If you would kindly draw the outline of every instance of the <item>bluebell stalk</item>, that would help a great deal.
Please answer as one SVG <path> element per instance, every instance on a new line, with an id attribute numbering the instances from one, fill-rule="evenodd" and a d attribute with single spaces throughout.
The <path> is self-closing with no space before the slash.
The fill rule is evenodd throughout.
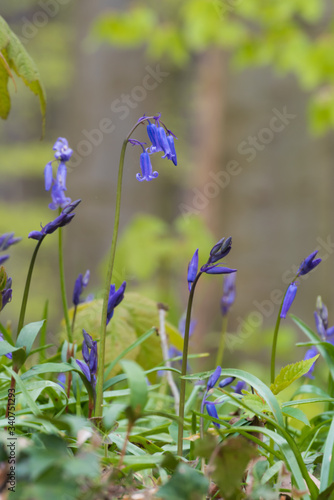
<path id="1" fill-rule="evenodd" d="M 177 452 L 179 456 L 182 456 L 183 450 L 183 431 L 184 411 L 186 387 L 186 381 L 184 377 L 187 371 L 187 363 L 189 340 L 189 334 L 191 318 L 191 313 L 194 294 L 197 282 L 203 273 L 210 274 L 226 274 L 236 272 L 236 269 L 232 269 L 218 265 L 218 261 L 225 257 L 231 251 L 232 237 L 226 238 L 228 239 L 223 238 L 211 249 L 209 257 L 205 265 L 202 266 L 198 273 L 198 250 L 196 250 L 189 264 L 187 278 L 189 289 L 189 283 L 191 283 L 190 291 L 188 301 L 183 351 L 182 367 L 181 374 L 179 415 L 180 421 L 178 431 L 178 443 Z"/>
<path id="2" fill-rule="evenodd" d="M 271 364 L 270 370 L 271 378 L 271 383 L 274 383 L 275 377 L 275 371 L 276 353 L 278 334 L 280 323 L 281 318 L 285 318 L 295 298 L 297 291 L 297 287 L 298 283 L 296 281 L 299 276 L 302 276 L 307 274 L 320 264 L 321 260 L 320 258 L 315 258 L 318 252 L 319 251 L 314 251 L 302 261 L 295 276 L 291 282 L 288 287 L 281 303 L 275 327 L 272 347 Z"/>

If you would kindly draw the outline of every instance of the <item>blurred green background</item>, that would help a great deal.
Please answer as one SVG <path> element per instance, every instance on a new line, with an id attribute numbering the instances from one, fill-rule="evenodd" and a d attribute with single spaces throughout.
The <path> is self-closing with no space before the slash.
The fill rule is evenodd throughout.
<path id="1" fill-rule="evenodd" d="M 292 310 L 312 326 L 316 296 L 321 294 L 332 318 L 334 260 L 333 253 L 333 141 L 334 111 L 333 2 L 314 0 L 183 0 L 137 1 L 79 0 L 23 0 L 15 3 L 3 0 L 0 11 L 38 66 L 47 95 L 46 135 L 41 142 L 41 115 L 38 101 L 15 76 L 17 91 L 11 85 L 12 109 L 8 120 L 0 122 L 1 232 L 15 231 L 24 241 L 12 249 L 7 269 L 14 282 L 14 298 L 2 315 L 15 324 L 33 243 L 26 238 L 29 232 L 50 221 L 55 215 L 48 208 L 49 194 L 44 191 L 43 168 L 52 157 L 52 145 L 59 135 L 67 138 L 75 152 L 68 176 L 68 195 L 83 200 L 70 227 L 66 229 L 66 267 L 69 300 L 78 273 L 91 269 L 89 292 L 98 293 L 103 282 L 104 262 L 111 237 L 119 152 L 123 138 L 141 115 L 161 112 L 165 123 L 177 136 L 176 146 L 179 160 L 177 168 L 155 155 L 152 162 L 160 177 L 152 183 L 137 183 L 135 175 L 139 170 L 139 149 L 130 147 L 127 151 L 121 221 L 121 238 L 116 265 L 115 282 L 128 281 L 128 288 L 170 305 L 169 320 L 176 325 L 187 304 L 186 274 L 188 262 L 198 246 L 203 264 L 213 243 L 223 236 L 233 235 L 233 249 L 225 262 L 238 269 L 237 300 L 231 311 L 228 331 L 238 336 L 231 340 L 225 364 L 261 371 L 259 361 L 267 359 L 278 305 L 273 303 L 273 290 L 284 291 L 296 265 L 317 247 L 324 263 L 301 284 Z M 56 334 L 61 317 L 56 234 L 47 238 L 39 255 L 28 308 L 28 321 L 41 316 L 46 296 L 51 300 L 50 337 Z M 194 351 L 215 351 L 221 326 L 220 305 L 222 277 L 203 276 L 193 305 L 197 325 L 192 342 Z M 306 348 L 292 348 L 297 338 L 304 340 L 287 319 L 280 344 L 281 363 L 303 358 Z M 145 141 L 144 129 L 135 136 Z"/>

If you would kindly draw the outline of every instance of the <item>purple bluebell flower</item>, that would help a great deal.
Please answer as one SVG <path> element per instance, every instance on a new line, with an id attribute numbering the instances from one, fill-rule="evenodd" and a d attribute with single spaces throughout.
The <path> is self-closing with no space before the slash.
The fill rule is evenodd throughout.
<path id="1" fill-rule="evenodd" d="M 237 272 L 237 269 L 232 269 L 225 267 L 224 267 L 217 265 L 212 265 L 208 266 L 207 264 L 201 267 L 201 272 L 203 272 L 207 274 L 226 274 L 233 273 Z"/>
<path id="2" fill-rule="evenodd" d="M 80 297 L 83 292 L 84 289 L 88 284 L 90 276 L 90 272 L 88 269 L 85 274 L 84 276 L 81 272 L 75 282 L 73 293 L 72 301 L 75 306 L 78 306 L 81 301 Z"/>
<path id="3" fill-rule="evenodd" d="M 205 402 L 205 404 L 207 411 L 210 417 L 218 419 L 219 418 L 218 415 L 216 407 L 216 405 L 208 402 Z M 212 422 L 215 427 L 220 428 L 220 424 L 215 422 Z"/>
<path id="4" fill-rule="evenodd" d="M 304 359 L 304 361 L 308 360 L 316 356 L 318 352 L 316 347 L 314 346 L 312 346 L 306 353 Z M 316 360 L 312 365 L 308 372 L 303 376 L 307 377 L 311 379 L 314 379 L 313 373 L 315 366 L 315 365 Z"/>
<path id="5" fill-rule="evenodd" d="M 177 166 L 177 156 L 174 143 L 174 139 L 173 135 L 168 135 L 167 137 L 168 145 L 169 143 L 170 153 L 166 156 L 175 164 L 173 165 Z"/>
<path id="6" fill-rule="evenodd" d="M 321 260 L 320 258 L 316 259 L 315 258 L 316 254 L 317 256 L 318 251 L 314 251 L 314 252 L 304 259 L 304 260 L 300 265 L 298 272 L 298 275 L 305 275 L 312 271 L 316 266 L 320 264 Z"/>
<path id="7" fill-rule="evenodd" d="M 194 254 L 188 266 L 188 272 L 187 276 L 188 286 L 189 291 L 191 290 L 192 284 L 195 280 L 197 275 L 198 269 L 198 249 L 197 249 Z"/>
<path id="8" fill-rule="evenodd" d="M 221 375 L 221 370 L 223 369 L 219 366 L 217 366 L 217 367 L 210 377 L 207 383 L 207 392 L 215 386 Z"/>
<path id="9" fill-rule="evenodd" d="M 297 291 L 297 284 L 296 282 L 292 282 L 289 286 L 285 295 L 283 302 L 282 309 L 280 314 L 280 318 L 286 318 L 286 314 L 287 314 L 295 298 Z"/>
<path id="10" fill-rule="evenodd" d="M 5 284 L 2 285 L 3 287 L 0 293 L 1 293 L 1 302 L 0 311 L 2 311 L 7 304 L 12 301 L 12 278 L 8 277 L 6 273 L 5 272 L 4 268 L 0 269 L 5 273 Z"/>
<path id="11" fill-rule="evenodd" d="M 164 153 L 163 158 L 167 157 L 169 160 L 169 158 L 172 154 L 169 143 L 167 139 L 166 131 L 165 131 L 164 127 L 158 125 L 157 130 L 157 137 L 159 145 L 161 149 Z"/>
<path id="12" fill-rule="evenodd" d="M 97 342 L 93 340 L 91 336 L 83 329 L 83 336 L 84 338 L 82 346 L 82 353 L 84 360 L 84 362 L 77 360 L 76 361 L 81 370 L 91 384 L 93 388 L 95 388 L 96 382 L 96 376 L 98 363 Z"/>
<path id="13" fill-rule="evenodd" d="M 110 285 L 110 289 L 108 301 L 107 318 L 107 322 L 107 326 L 113 316 L 115 307 L 121 303 L 124 298 L 124 292 L 126 287 L 126 283 L 125 280 L 117 291 L 115 285 Z"/>
<path id="14" fill-rule="evenodd" d="M 44 169 L 45 188 L 46 191 L 48 191 L 51 189 L 53 181 L 53 172 L 52 161 L 51 161 L 47 163 Z"/>
<path id="15" fill-rule="evenodd" d="M 208 260 L 207 265 L 213 264 L 227 256 L 231 249 L 232 241 L 232 237 L 225 238 L 223 237 L 218 243 L 214 245 L 210 252 L 210 256 Z"/>
<path id="16" fill-rule="evenodd" d="M 65 373 L 60 373 L 57 378 L 57 383 L 64 389 L 65 389 L 66 377 Z"/>
<path id="17" fill-rule="evenodd" d="M 87 364 L 79 360 L 76 360 L 76 362 L 85 376 L 88 381 L 91 382 L 91 374 L 89 368 Z"/>
<path id="18" fill-rule="evenodd" d="M 76 200 L 64 208 L 59 216 L 55 219 L 47 224 L 45 227 L 41 226 L 41 231 L 33 231 L 29 233 L 28 238 L 35 239 L 39 241 L 43 239 L 47 234 L 51 234 L 59 228 L 69 224 L 75 215 L 76 214 L 71 212 L 75 209 L 82 200 Z"/>
<path id="19" fill-rule="evenodd" d="M 235 284 L 236 278 L 236 274 L 232 273 L 234 274 L 227 274 L 224 278 L 223 291 L 223 295 L 221 299 L 221 311 L 223 316 L 226 316 L 228 313 L 235 300 L 236 294 L 236 289 Z"/>
<path id="20" fill-rule="evenodd" d="M 0 237 L 0 251 L 4 251 L 8 249 L 11 245 L 15 244 L 22 240 L 22 239 L 23 238 L 19 237 L 14 238 L 14 234 L 13 232 L 11 233 L 6 233 L 1 236 Z"/>
<path id="21" fill-rule="evenodd" d="M 12 359 L 12 353 L 8 353 L 4 355 L 9 359 Z M 1 332 L 0 335 L 0 341 L 1 341 L 5 340 L 3 339 L 3 335 Z"/>
<path id="22" fill-rule="evenodd" d="M 241 380 L 239 381 L 238 381 L 236 385 L 230 387 L 233 389 L 234 393 L 239 394 L 241 395 L 243 390 L 245 390 L 247 383 L 245 381 Z"/>
<path id="23" fill-rule="evenodd" d="M 151 142 L 150 153 L 154 153 L 162 151 L 162 149 L 159 144 L 157 134 L 157 128 L 155 124 L 152 124 L 148 119 L 147 129 L 147 133 Z"/>
<path id="24" fill-rule="evenodd" d="M 1 265 L 8 260 L 10 256 L 9 254 L 5 254 L 5 255 L 0 256 L 0 265 Z"/>
<path id="25" fill-rule="evenodd" d="M 236 377 L 228 377 L 224 379 L 219 383 L 219 387 L 222 388 L 226 387 L 232 383 L 234 382 L 235 378 Z"/>
<path id="26" fill-rule="evenodd" d="M 73 149 L 69 148 L 67 139 L 60 137 L 59 137 L 55 143 L 53 147 L 53 149 L 55 152 L 54 157 L 58 160 L 65 162 L 65 161 L 69 161 L 73 153 Z"/>
<path id="27" fill-rule="evenodd" d="M 62 185 L 55 181 L 51 189 L 51 193 L 52 201 L 49 205 L 50 210 L 54 210 L 60 207 L 63 208 L 71 202 L 71 198 L 65 196 L 65 192 L 64 194 L 65 189 Z"/>
<path id="28" fill-rule="evenodd" d="M 136 175 L 137 180 L 141 182 L 145 180 L 150 181 L 158 177 L 158 175 L 159 175 L 157 171 L 152 171 L 152 167 L 149 153 L 146 151 L 140 154 L 140 163 L 142 174 L 141 176 L 138 172 Z"/>

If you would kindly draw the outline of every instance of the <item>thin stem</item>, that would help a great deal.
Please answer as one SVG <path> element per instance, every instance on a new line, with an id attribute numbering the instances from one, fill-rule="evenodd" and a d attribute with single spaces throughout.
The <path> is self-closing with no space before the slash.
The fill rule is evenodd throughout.
<path id="1" fill-rule="evenodd" d="M 183 438 L 184 416 L 185 402 L 186 384 L 186 380 L 182 378 L 186 375 L 187 369 L 187 361 L 188 353 L 189 337 L 191 314 L 192 307 L 194 294 L 197 282 L 202 273 L 203 272 L 199 272 L 196 277 L 192 285 L 189 296 L 188 301 L 185 330 L 183 349 L 182 366 L 181 373 L 180 394 L 179 417 L 180 421 L 179 422 L 178 433 L 177 454 L 182 457 L 183 449 Z"/>
<path id="2" fill-rule="evenodd" d="M 62 302 L 67 334 L 69 343 L 73 343 L 73 339 L 71 327 L 68 310 L 67 301 L 66 289 L 65 282 L 64 261 L 63 256 L 63 246 L 62 229 L 61 226 L 58 230 L 59 240 L 58 238 L 59 248 L 58 246 L 59 254 L 59 264 L 60 282 Z"/>
<path id="3" fill-rule="evenodd" d="M 109 294 L 114 264 L 118 234 L 120 215 L 121 199 L 122 183 L 124 164 L 125 154 L 129 139 L 137 127 L 147 120 L 155 118 L 151 116 L 149 117 L 145 117 L 138 121 L 132 129 L 124 141 L 122 146 L 119 163 L 116 200 L 114 223 L 112 241 L 110 251 L 104 290 L 100 334 L 99 351 L 98 359 L 99 359 L 97 376 L 96 395 L 95 416 L 97 419 L 101 419 L 103 411 L 103 388 L 104 376 L 105 354 L 106 330 L 107 311 Z"/>
<path id="4" fill-rule="evenodd" d="M 72 335 L 74 331 L 75 322 L 77 311 L 77 305 L 75 305 L 73 314 L 71 327 Z"/>
<path id="5" fill-rule="evenodd" d="M 226 313 L 223 317 L 222 322 L 222 328 L 219 346 L 215 366 L 222 366 L 223 357 L 225 344 L 225 339 L 227 328 L 228 320 L 228 316 Z"/>
<path id="6" fill-rule="evenodd" d="M 18 324 L 17 331 L 17 336 L 23 327 L 27 305 L 32 275 L 38 251 L 44 238 L 43 236 L 38 242 L 33 253 L 28 271 L 22 300 L 21 307 Z"/>
<path id="7" fill-rule="evenodd" d="M 274 333 L 272 348 L 271 361 L 271 383 L 274 383 L 275 377 L 275 372 L 276 354 L 278 335 L 279 330 L 280 326 L 281 317 L 280 317 L 282 310 L 284 299 L 286 295 L 288 289 L 291 283 L 292 283 L 298 278 L 299 274 L 297 273 L 293 280 L 291 282 L 288 286 L 281 302 L 276 322 Z"/>

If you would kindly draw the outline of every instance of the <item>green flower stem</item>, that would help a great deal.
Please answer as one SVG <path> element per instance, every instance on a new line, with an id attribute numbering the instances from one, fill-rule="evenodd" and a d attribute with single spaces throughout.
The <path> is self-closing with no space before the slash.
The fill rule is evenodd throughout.
<path id="1" fill-rule="evenodd" d="M 285 296 L 290 285 L 292 283 L 298 278 L 299 274 L 297 273 L 293 280 L 291 282 L 288 286 L 281 302 L 276 322 L 272 346 L 271 363 L 271 383 L 274 383 L 275 377 L 275 372 L 276 354 L 278 335 L 279 329 L 280 327 L 281 317 L 280 317 L 282 309 Z"/>
<path id="2" fill-rule="evenodd" d="M 60 280 L 61 294 L 64 316 L 66 327 L 67 334 L 68 338 L 68 342 L 71 344 L 73 342 L 73 338 L 69 316 L 68 310 L 66 290 L 65 281 L 64 263 L 63 254 L 63 237 L 61 226 L 58 230 L 58 234 L 59 238 L 58 237 L 59 268 Z"/>
<path id="3" fill-rule="evenodd" d="M 183 349 L 182 365 L 181 374 L 180 393 L 179 414 L 178 440 L 177 447 L 177 453 L 181 458 L 183 451 L 183 438 L 184 416 L 185 403 L 186 387 L 186 380 L 182 377 L 186 376 L 187 368 L 188 349 L 189 341 L 189 336 L 191 316 L 192 307 L 194 294 L 197 282 L 202 273 L 203 272 L 199 272 L 196 277 L 192 285 L 189 296 L 188 301 L 184 338 Z"/>
<path id="4" fill-rule="evenodd" d="M 104 376 L 105 354 L 106 331 L 106 327 L 108 303 L 109 294 L 115 258 L 118 233 L 120 216 L 121 198 L 122 184 L 124 164 L 125 154 L 129 139 L 137 127 L 148 119 L 152 119 L 155 117 L 146 117 L 137 122 L 124 141 L 122 146 L 119 163 L 115 212 L 113 233 L 110 251 L 103 298 L 99 348 L 98 359 L 98 366 L 96 392 L 95 416 L 97 419 L 101 419 L 103 410 L 103 390 Z"/>
<path id="5" fill-rule="evenodd" d="M 222 328 L 219 346 L 215 366 L 222 366 L 223 357 L 225 345 L 225 339 L 227 328 L 228 320 L 228 316 L 227 314 L 223 316 L 222 323 Z"/>
<path id="6" fill-rule="evenodd" d="M 38 242 L 33 253 L 28 271 L 22 300 L 21 307 L 18 324 L 17 331 L 17 337 L 22 329 L 23 328 L 29 293 L 33 270 L 38 252 L 44 237 L 38 241 Z"/>

